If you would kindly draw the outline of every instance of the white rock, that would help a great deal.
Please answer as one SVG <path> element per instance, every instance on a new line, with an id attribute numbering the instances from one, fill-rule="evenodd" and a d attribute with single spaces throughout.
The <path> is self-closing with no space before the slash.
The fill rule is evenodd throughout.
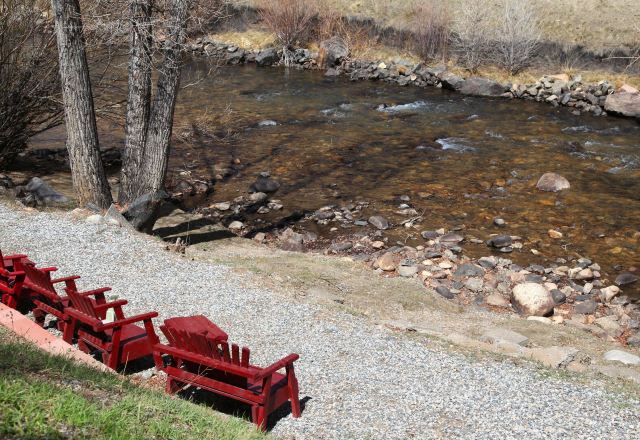
<path id="1" fill-rule="evenodd" d="M 609 302 L 620 293 L 621 289 L 617 286 L 614 285 L 601 289 L 602 294 L 605 302 Z"/>
<path id="2" fill-rule="evenodd" d="M 529 341 L 528 337 L 513 331 L 507 329 L 499 328 L 495 328 L 489 330 L 482 335 L 480 339 L 481 341 L 486 342 L 493 344 L 502 341 L 513 343 L 521 346 L 525 346 Z"/>
<path id="3" fill-rule="evenodd" d="M 95 214 L 86 218 L 85 222 L 92 224 L 103 224 L 104 222 L 104 218 L 99 214 Z"/>
<path id="4" fill-rule="evenodd" d="M 544 316 L 552 312 L 555 304 L 551 295 L 544 286 L 536 283 L 523 283 L 515 286 L 512 292 L 511 299 L 511 303 L 518 312 L 526 316 Z"/>
<path id="5" fill-rule="evenodd" d="M 497 293 L 495 293 L 486 297 L 485 301 L 489 305 L 497 307 L 501 307 L 506 308 L 510 306 L 510 303 L 508 299 L 501 295 Z"/>
<path id="6" fill-rule="evenodd" d="M 546 173 L 539 179 L 536 186 L 539 190 L 543 191 L 556 192 L 568 189 L 570 188 L 570 184 L 568 180 L 562 176 L 555 173 Z"/>
<path id="7" fill-rule="evenodd" d="M 552 324 L 554 322 L 549 318 L 548 318 L 540 316 L 531 316 L 527 317 L 528 322 L 529 321 L 534 321 L 542 323 L 548 325 Z"/>
<path id="8" fill-rule="evenodd" d="M 530 358 L 539 362 L 548 367 L 559 368 L 567 365 L 576 357 L 578 350 L 572 347 L 561 347 L 553 346 L 546 348 L 535 348 L 530 350 L 529 353 Z"/>
<path id="9" fill-rule="evenodd" d="M 604 353 L 604 360 L 610 361 L 614 361 L 623 363 L 627 365 L 640 365 L 640 357 L 630 353 L 620 350 L 612 350 Z"/>
<path id="10" fill-rule="evenodd" d="M 241 230 L 244 226 L 244 224 L 242 222 L 238 221 L 234 221 L 227 227 L 231 230 L 235 230 L 236 231 Z"/>

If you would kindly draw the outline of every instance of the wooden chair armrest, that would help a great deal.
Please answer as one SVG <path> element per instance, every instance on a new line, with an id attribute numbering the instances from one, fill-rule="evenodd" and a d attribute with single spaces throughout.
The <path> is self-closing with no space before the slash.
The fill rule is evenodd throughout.
<path id="1" fill-rule="evenodd" d="M 300 358 L 298 354 L 290 354 L 284 358 L 261 370 L 257 375 L 257 379 L 262 379 L 272 375 L 279 370 L 286 367 L 286 366 L 291 364 Z"/>
<path id="2" fill-rule="evenodd" d="M 72 276 L 64 277 L 56 279 L 52 279 L 51 282 L 53 284 L 58 284 L 56 283 L 71 281 L 76 280 L 81 278 L 80 276 L 74 275 L 76 276 Z"/>
<path id="3" fill-rule="evenodd" d="M 97 330 L 99 331 L 111 329 L 120 327 L 138 322 L 150 320 L 158 316 L 158 312 L 149 312 L 147 313 L 133 316 L 128 318 L 117 320 L 113 322 L 101 325 Z"/>
<path id="4" fill-rule="evenodd" d="M 252 373 L 246 368 L 238 366 L 201 355 L 185 350 L 158 343 L 153 346 L 154 352 L 160 355 L 166 354 L 174 358 L 196 363 L 203 366 L 224 371 L 253 380 L 257 380 L 257 373 Z"/>
<path id="5" fill-rule="evenodd" d="M 90 291 L 82 292 L 78 294 L 84 297 L 89 296 L 93 296 L 103 294 L 106 292 L 110 291 L 113 289 L 110 287 L 106 287 L 102 288 L 96 289 Z"/>
<path id="6" fill-rule="evenodd" d="M 54 272 L 58 270 L 58 268 L 54 267 L 47 267 L 45 268 L 38 268 L 38 270 L 43 272 L 48 273 Z"/>
<path id="7" fill-rule="evenodd" d="M 94 306 L 94 310 L 97 312 L 101 312 L 111 308 L 120 307 L 129 303 L 128 302 L 127 300 L 121 299 L 122 300 L 118 300 L 111 302 L 107 303 Z"/>
<path id="8" fill-rule="evenodd" d="M 6 260 L 16 261 L 17 260 L 27 259 L 28 257 L 27 255 L 23 254 L 16 254 L 12 255 L 5 255 L 3 258 Z"/>

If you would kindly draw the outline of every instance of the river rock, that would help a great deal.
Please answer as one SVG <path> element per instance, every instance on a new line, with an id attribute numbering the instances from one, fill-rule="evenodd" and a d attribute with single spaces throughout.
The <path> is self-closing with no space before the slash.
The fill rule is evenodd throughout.
<path id="1" fill-rule="evenodd" d="M 281 247 L 282 249 L 295 252 L 302 252 L 304 249 L 303 245 L 304 241 L 304 237 L 303 234 L 297 233 L 290 228 L 288 228 L 280 235 Z"/>
<path id="2" fill-rule="evenodd" d="M 632 284 L 638 281 L 639 277 L 634 274 L 629 272 L 625 272 L 617 276 L 615 280 L 615 284 L 619 286 L 623 286 Z"/>
<path id="3" fill-rule="evenodd" d="M 640 365 L 640 357 L 630 353 L 620 350 L 612 350 L 604 353 L 604 360 L 609 361 L 619 362 L 623 363 L 627 365 Z"/>
<path id="4" fill-rule="evenodd" d="M 423 231 L 422 230 L 421 235 L 425 240 L 433 240 L 439 237 L 440 233 L 439 235 L 438 232 L 434 231 Z"/>
<path id="5" fill-rule="evenodd" d="M 611 300 L 617 296 L 620 292 L 621 291 L 619 287 L 613 285 L 607 287 L 600 290 L 601 292 L 601 297 L 604 302 L 611 302 Z"/>
<path id="6" fill-rule="evenodd" d="M 333 67 L 339 64 L 342 60 L 346 59 L 349 53 L 347 42 L 341 37 L 335 36 L 320 42 L 320 48 L 318 64 L 322 69 Z"/>
<path id="7" fill-rule="evenodd" d="M 515 344 L 522 346 L 526 346 L 529 342 L 529 338 L 523 335 L 518 333 L 511 330 L 500 328 L 495 328 L 487 331 L 481 336 L 480 340 L 492 344 L 497 344 L 501 342 L 507 342 Z"/>
<path id="8" fill-rule="evenodd" d="M 250 187 L 251 191 L 255 192 L 270 193 L 275 193 L 280 187 L 280 183 L 270 177 L 268 173 L 261 173 L 255 182 Z"/>
<path id="9" fill-rule="evenodd" d="M 484 269 L 481 267 L 471 263 L 466 263 L 459 266 L 458 267 L 453 275 L 460 277 L 480 277 L 484 276 Z"/>
<path id="10" fill-rule="evenodd" d="M 69 199 L 61 194 L 48 184 L 38 177 L 33 177 L 27 184 L 25 189 L 34 195 L 39 204 L 47 206 L 57 206 L 69 203 Z"/>
<path id="11" fill-rule="evenodd" d="M 563 234 L 562 232 L 553 229 L 549 229 L 548 232 L 548 236 L 553 239 L 562 239 L 564 235 Z"/>
<path id="12" fill-rule="evenodd" d="M 630 117 L 640 118 L 640 94 L 623 92 L 618 92 L 607 96 L 604 106 L 607 112 L 614 113 Z"/>
<path id="13" fill-rule="evenodd" d="M 156 192 L 144 194 L 133 201 L 122 214 L 127 221 L 137 230 L 146 233 L 151 233 L 155 224 L 159 217 L 164 206 L 168 203 L 169 195 L 163 191 L 156 191 Z"/>
<path id="14" fill-rule="evenodd" d="M 394 271 L 398 264 L 398 257 L 391 252 L 387 252 L 380 257 L 376 261 L 376 266 L 382 270 L 387 272 Z"/>
<path id="15" fill-rule="evenodd" d="M 532 348 L 528 353 L 529 357 L 534 360 L 540 362 L 547 367 L 556 368 L 560 368 L 565 366 L 575 359 L 578 354 L 578 350 L 572 347 L 561 347 L 554 346 L 550 347 Z"/>
<path id="16" fill-rule="evenodd" d="M 389 224 L 388 220 L 384 217 L 380 216 L 371 216 L 368 220 L 369 223 L 375 227 L 380 230 L 384 230 L 388 229 L 390 225 Z"/>
<path id="17" fill-rule="evenodd" d="M 611 336 L 615 338 L 619 337 L 623 333 L 623 329 L 621 325 L 617 322 L 617 317 L 611 316 L 605 316 L 595 320 L 595 324 L 597 325 L 607 332 Z"/>
<path id="18" fill-rule="evenodd" d="M 451 299 L 455 298 L 455 294 L 452 293 L 450 289 L 445 286 L 441 285 L 440 285 L 435 288 L 437 293 L 444 297 L 444 298 Z"/>
<path id="19" fill-rule="evenodd" d="M 575 304 L 574 311 L 575 314 L 588 315 L 594 314 L 597 308 L 597 304 L 593 299 L 589 299 L 584 301 L 578 302 Z"/>
<path id="20" fill-rule="evenodd" d="M 553 300 L 556 305 L 560 305 L 565 303 L 566 301 L 566 294 L 561 291 L 557 289 L 553 289 L 550 293 L 551 293 Z"/>
<path id="21" fill-rule="evenodd" d="M 555 192 L 565 190 L 570 188 L 570 184 L 568 180 L 562 176 L 558 174 L 549 172 L 543 175 L 538 181 L 536 186 L 540 191 Z"/>
<path id="22" fill-rule="evenodd" d="M 270 66 L 278 62 L 279 60 L 278 54 L 276 48 L 268 48 L 259 52 L 255 57 L 255 61 L 257 65 L 263 67 Z"/>
<path id="23" fill-rule="evenodd" d="M 459 234 L 453 233 L 447 233 L 449 234 L 442 235 L 440 238 L 440 242 L 446 245 L 453 245 L 458 244 L 464 241 L 464 237 Z"/>
<path id="24" fill-rule="evenodd" d="M 266 193 L 262 192 L 255 192 L 249 195 L 249 197 L 250 201 L 254 203 L 260 203 L 265 201 L 268 197 Z"/>
<path id="25" fill-rule="evenodd" d="M 487 245 L 491 247 L 498 248 L 508 247 L 512 245 L 512 240 L 511 236 L 507 235 L 501 235 L 490 238 L 487 242 Z"/>
<path id="26" fill-rule="evenodd" d="M 462 94 L 480 96 L 495 97 L 499 97 L 508 90 L 504 85 L 489 79 L 477 77 L 471 77 L 464 81 L 457 90 Z"/>
<path id="27" fill-rule="evenodd" d="M 496 293 L 494 293 L 489 295 L 484 299 L 487 304 L 495 307 L 506 308 L 510 307 L 510 303 L 509 299 L 500 294 Z"/>
<path id="28" fill-rule="evenodd" d="M 528 316 L 544 316 L 552 313 L 555 305 L 554 301 L 551 295 L 544 286 L 534 283 L 523 283 L 514 287 L 511 297 L 511 302 L 514 307 L 520 314 Z"/>
<path id="29" fill-rule="evenodd" d="M 415 265 L 400 265 L 397 270 L 397 271 L 400 276 L 410 278 L 414 276 L 418 273 L 418 267 Z"/>

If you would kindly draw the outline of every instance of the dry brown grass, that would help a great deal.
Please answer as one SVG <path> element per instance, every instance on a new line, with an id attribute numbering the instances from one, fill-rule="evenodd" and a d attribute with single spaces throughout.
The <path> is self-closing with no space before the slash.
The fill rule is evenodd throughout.
<path id="1" fill-rule="evenodd" d="M 543 39 L 566 45 L 580 45 L 590 50 L 601 53 L 620 47 L 633 47 L 640 44 L 637 34 L 637 27 L 640 22 L 640 2 L 636 0 L 529 0 L 536 8 L 541 19 L 540 25 Z M 411 17 L 411 12 L 416 4 L 424 3 L 420 0 L 321 0 L 324 4 L 344 14 L 377 19 L 379 23 L 406 29 Z M 447 0 L 454 15 L 476 1 L 474 0 Z M 256 6 L 260 0 L 230 0 L 233 4 Z M 494 0 L 490 3 L 497 9 L 504 7 L 504 0 Z"/>

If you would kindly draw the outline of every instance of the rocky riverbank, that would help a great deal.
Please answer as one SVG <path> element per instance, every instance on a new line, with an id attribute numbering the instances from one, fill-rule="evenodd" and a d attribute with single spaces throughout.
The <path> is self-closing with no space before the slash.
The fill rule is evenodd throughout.
<path id="1" fill-rule="evenodd" d="M 568 108 L 575 114 L 579 115 L 585 113 L 601 116 L 612 114 L 640 119 L 640 94 L 637 89 L 628 85 L 624 85 L 618 89 L 606 79 L 594 84 L 584 84 L 582 78 L 579 74 L 572 78 L 566 74 L 544 76 L 534 83 L 528 84 L 501 83 L 487 78 L 473 77 L 464 78 L 450 71 L 444 66 L 429 66 L 407 62 L 389 63 L 377 61 L 351 60 L 346 45 L 336 38 L 321 42 L 320 52 L 312 52 L 304 48 L 292 49 L 288 60 L 292 66 L 304 69 L 324 69 L 327 76 L 347 76 L 354 81 L 360 80 L 381 81 L 406 86 L 425 87 L 429 86 L 445 88 L 467 95 L 531 100 Z M 285 61 L 282 50 L 271 48 L 258 51 L 250 51 L 206 37 L 202 37 L 191 42 L 188 47 L 189 51 L 197 56 L 213 57 L 228 65 L 236 65 L 252 63 L 262 67 L 283 65 Z"/>

